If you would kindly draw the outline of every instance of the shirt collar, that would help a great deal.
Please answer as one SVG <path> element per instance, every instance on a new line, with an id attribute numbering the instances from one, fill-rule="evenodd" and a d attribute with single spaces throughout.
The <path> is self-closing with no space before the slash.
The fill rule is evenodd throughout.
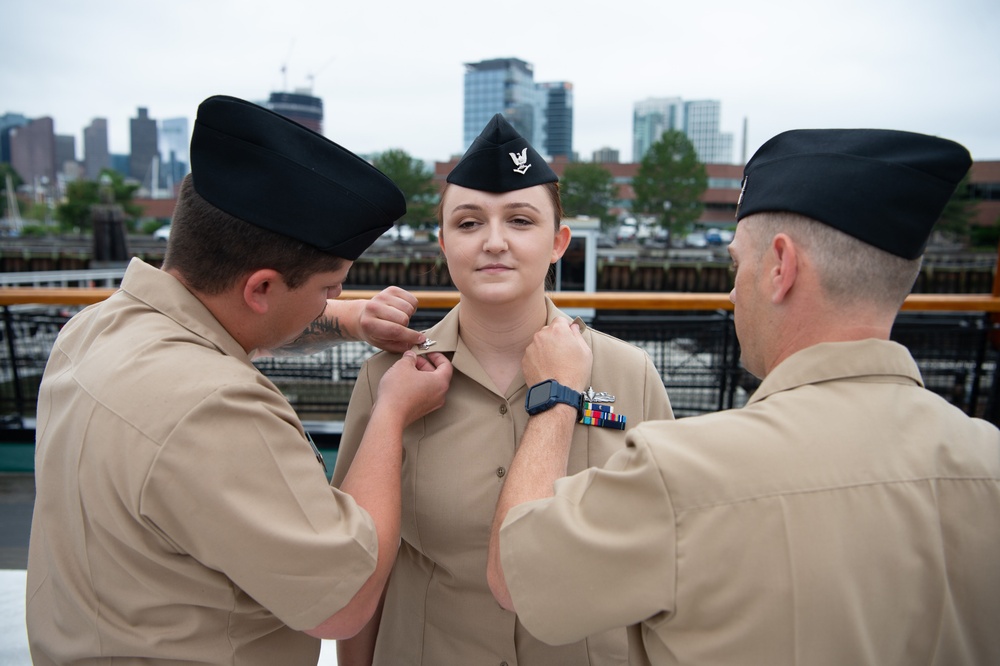
<path id="1" fill-rule="evenodd" d="M 785 359 L 764 378 L 758 388 L 749 398 L 747 405 L 764 399 L 773 394 L 805 385 L 844 379 L 864 378 L 868 381 L 879 381 L 891 383 L 911 383 L 924 386 L 918 367 L 906 347 L 888 340 L 867 339 L 858 341 L 820 343 L 799 351 Z"/>
<path id="2" fill-rule="evenodd" d="M 205 339 L 225 354 L 250 361 L 250 357 L 242 347 L 228 332 L 201 301 L 173 276 L 166 272 L 148 265 L 138 258 L 133 258 L 128 265 L 120 287 L 121 292 L 172 319 L 180 326 Z"/>

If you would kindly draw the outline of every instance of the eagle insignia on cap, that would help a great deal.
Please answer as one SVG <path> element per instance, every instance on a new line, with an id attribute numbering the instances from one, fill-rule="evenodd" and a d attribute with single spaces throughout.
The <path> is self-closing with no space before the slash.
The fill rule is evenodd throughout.
<path id="1" fill-rule="evenodd" d="M 522 175 L 524 175 L 532 165 L 530 164 L 526 164 L 528 147 L 526 145 L 525 147 L 520 153 L 520 154 L 512 152 L 509 154 L 515 165 L 514 171 Z"/>

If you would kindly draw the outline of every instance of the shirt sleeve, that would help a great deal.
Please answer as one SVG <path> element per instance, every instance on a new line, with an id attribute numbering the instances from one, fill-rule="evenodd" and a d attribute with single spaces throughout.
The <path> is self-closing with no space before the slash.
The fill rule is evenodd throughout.
<path id="1" fill-rule="evenodd" d="M 359 448 L 369 421 L 371 411 L 374 404 L 379 377 L 373 377 L 372 359 L 368 359 L 362 365 L 349 402 L 342 433 L 338 447 L 336 461 L 331 481 L 332 485 L 339 488 L 343 482 Z"/>
<path id="2" fill-rule="evenodd" d="M 601 631 L 637 623 L 659 612 L 670 611 L 674 599 L 676 545 L 672 504 L 647 444 L 629 434 L 627 447 L 613 456 L 603 468 L 592 468 L 556 482 L 554 497 L 523 504 L 510 510 L 500 532 L 501 565 L 520 621 L 534 636 L 550 644 L 562 645 Z"/>
<path id="3" fill-rule="evenodd" d="M 293 629 L 312 629 L 345 606 L 374 571 L 378 545 L 374 522 L 350 497 L 331 487 L 290 406 L 275 389 L 256 383 L 227 385 L 211 394 L 183 418 L 163 444 L 142 489 L 141 510 L 144 519 L 182 554 L 196 559 L 206 567 L 217 570 Z"/>
<path id="4" fill-rule="evenodd" d="M 655 420 L 670 420 L 674 418 L 668 395 L 661 376 L 649 356 L 644 351 L 645 362 L 644 421 Z"/>

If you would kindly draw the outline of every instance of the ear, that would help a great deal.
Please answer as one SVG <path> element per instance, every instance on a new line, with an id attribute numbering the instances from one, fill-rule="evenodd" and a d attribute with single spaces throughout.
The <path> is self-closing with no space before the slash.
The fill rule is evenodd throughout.
<path id="1" fill-rule="evenodd" d="M 799 254 L 793 240 L 787 234 L 779 233 L 772 239 L 770 251 L 773 263 L 770 269 L 771 289 L 771 301 L 776 304 L 785 301 L 796 280 L 799 266 Z"/>
<path id="2" fill-rule="evenodd" d="M 259 269 L 248 276 L 245 280 L 243 286 L 243 299 L 247 306 L 256 314 L 266 314 L 271 306 L 271 299 L 275 297 L 275 293 L 278 287 L 283 287 L 284 283 L 280 273 L 272 269 Z"/>
<path id="3" fill-rule="evenodd" d="M 554 264 L 561 258 L 567 249 L 572 237 L 571 229 L 566 225 L 560 224 L 558 229 L 555 235 L 550 263 Z"/>

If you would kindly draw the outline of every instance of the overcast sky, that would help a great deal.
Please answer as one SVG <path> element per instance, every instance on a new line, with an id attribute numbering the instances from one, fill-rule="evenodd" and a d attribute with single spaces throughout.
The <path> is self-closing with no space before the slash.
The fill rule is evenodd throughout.
<path id="1" fill-rule="evenodd" d="M 512 56 L 533 64 L 536 82 L 567 81 L 574 83 L 574 148 L 584 160 L 604 145 L 619 149 L 622 161 L 631 161 L 632 104 L 650 97 L 720 100 L 722 131 L 733 134 L 733 161 L 741 162 L 745 118 L 747 157 L 769 137 L 788 129 L 808 127 L 875 127 L 910 130 L 952 138 L 966 145 L 976 160 L 1000 160 L 1000 3 L 995 0 L 685 0 L 516 0 L 490 3 L 465 0 L 279 0 L 174 0 L 167 2 L 96 0 L 5 0 L 0 48 L 0 111 L 54 117 L 56 133 L 76 135 L 78 157 L 82 157 L 82 129 L 95 117 L 108 118 L 112 153 L 129 153 L 128 119 L 145 106 L 152 118 L 195 117 L 198 104 L 212 94 L 227 94 L 258 102 L 272 92 L 310 86 L 325 104 L 324 134 L 353 151 L 368 154 L 399 147 L 418 159 L 443 161 L 462 150 L 463 63 Z"/>

